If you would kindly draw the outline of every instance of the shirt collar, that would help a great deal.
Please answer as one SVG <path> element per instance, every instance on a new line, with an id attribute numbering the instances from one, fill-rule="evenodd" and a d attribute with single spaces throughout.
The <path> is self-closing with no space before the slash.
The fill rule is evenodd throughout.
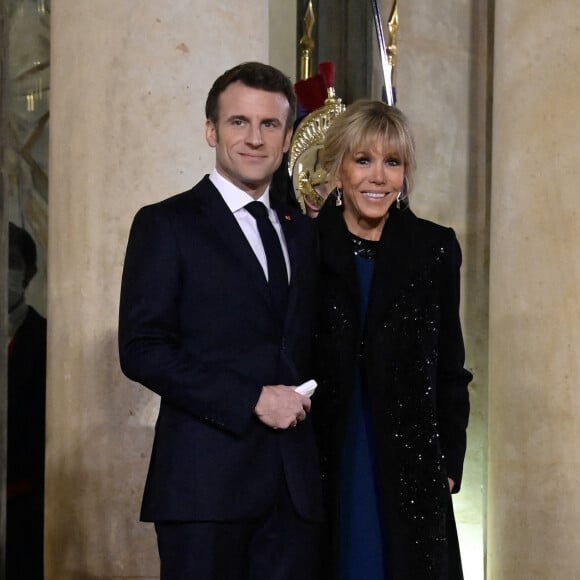
<path id="1" fill-rule="evenodd" d="M 234 213 L 241 209 L 254 200 L 251 196 L 236 186 L 225 178 L 224 178 L 215 168 L 209 176 L 209 178 L 218 190 L 231 212 Z M 269 211 L 271 210 L 270 197 L 270 187 L 268 186 L 264 193 L 257 201 L 264 203 Z"/>

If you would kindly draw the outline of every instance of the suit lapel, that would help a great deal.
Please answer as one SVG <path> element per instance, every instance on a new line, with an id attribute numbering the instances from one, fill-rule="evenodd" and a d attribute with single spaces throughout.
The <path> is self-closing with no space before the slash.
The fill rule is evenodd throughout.
<path id="1" fill-rule="evenodd" d="M 200 211 L 204 213 L 207 222 L 212 229 L 217 239 L 221 240 L 224 246 L 224 256 L 230 259 L 233 268 L 243 272 L 244 280 L 254 285 L 258 294 L 270 304 L 270 299 L 266 279 L 261 266 L 237 221 L 220 194 L 208 177 L 206 176 L 200 184 L 202 186 L 199 191 L 200 199 Z"/>
<path id="2" fill-rule="evenodd" d="M 200 184 L 201 211 L 205 213 L 208 222 L 213 229 L 217 237 L 221 239 L 224 245 L 224 250 L 232 259 L 232 267 L 239 268 L 241 264 L 244 273 L 249 272 L 249 281 L 254 285 L 257 292 L 267 303 L 275 315 L 280 316 L 273 309 L 267 284 L 262 268 L 236 219 L 219 193 L 207 175 Z M 284 211 L 284 207 L 276 203 L 273 207 L 277 214 L 284 236 L 288 252 L 291 271 L 288 304 L 286 319 L 295 306 L 296 300 L 297 284 L 302 263 L 301 255 L 304 250 L 302 242 L 299 238 L 296 222 L 291 213 Z"/>

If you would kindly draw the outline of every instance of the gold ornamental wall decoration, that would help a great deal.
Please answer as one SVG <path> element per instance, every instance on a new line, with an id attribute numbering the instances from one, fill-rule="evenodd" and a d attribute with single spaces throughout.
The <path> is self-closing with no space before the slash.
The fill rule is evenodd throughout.
<path id="1" fill-rule="evenodd" d="M 303 212 L 315 218 L 334 186 L 329 180 L 329 175 L 320 165 L 320 154 L 328 127 L 347 108 L 335 91 L 335 66 L 333 62 L 320 63 L 318 75 L 312 75 L 314 42 L 313 33 L 315 18 L 312 0 L 309 0 L 303 20 L 303 33 L 300 40 L 301 56 L 300 79 L 295 85 L 298 101 L 307 114 L 299 123 L 292 138 L 288 158 L 288 168 L 295 196 Z M 397 34 L 399 26 L 398 1 L 394 0 L 388 22 L 388 40 L 385 39 L 379 5 L 379 0 L 371 0 L 374 21 L 377 37 L 384 84 L 383 100 L 392 107 L 396 102 L 396 95 L 394 85 L 394 75 L 397 53 Z"/>

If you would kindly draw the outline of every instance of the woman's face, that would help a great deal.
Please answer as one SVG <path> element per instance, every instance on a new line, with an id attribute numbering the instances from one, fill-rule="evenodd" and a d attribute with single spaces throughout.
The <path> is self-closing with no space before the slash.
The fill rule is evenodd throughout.
<path id="1" fill-rule="evenodd" d="M 354 149 L 344 157 L 338 175 L 338 186 L 342 188 L 344 200 L 344 218 L 348 228 L 354 234 L 367 239 L 379 239 L 384 224 L 390 207 L 403 187 L 405 168 L 397 151 L 387 146 L 382 139 L 377 138 L 374 142 Z"/>

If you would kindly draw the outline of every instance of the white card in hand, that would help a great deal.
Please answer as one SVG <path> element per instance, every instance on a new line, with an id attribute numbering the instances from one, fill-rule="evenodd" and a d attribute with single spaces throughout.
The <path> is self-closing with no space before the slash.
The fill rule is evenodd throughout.
<path id="1" fill-rule="evenodd" d="M 317 386 L 317 382 L 314 380 L 310 380 L 300 385 L 295 387 L 294 390 L 300 394 L 309 397 L 311 397 L 315 390 Z"/>

